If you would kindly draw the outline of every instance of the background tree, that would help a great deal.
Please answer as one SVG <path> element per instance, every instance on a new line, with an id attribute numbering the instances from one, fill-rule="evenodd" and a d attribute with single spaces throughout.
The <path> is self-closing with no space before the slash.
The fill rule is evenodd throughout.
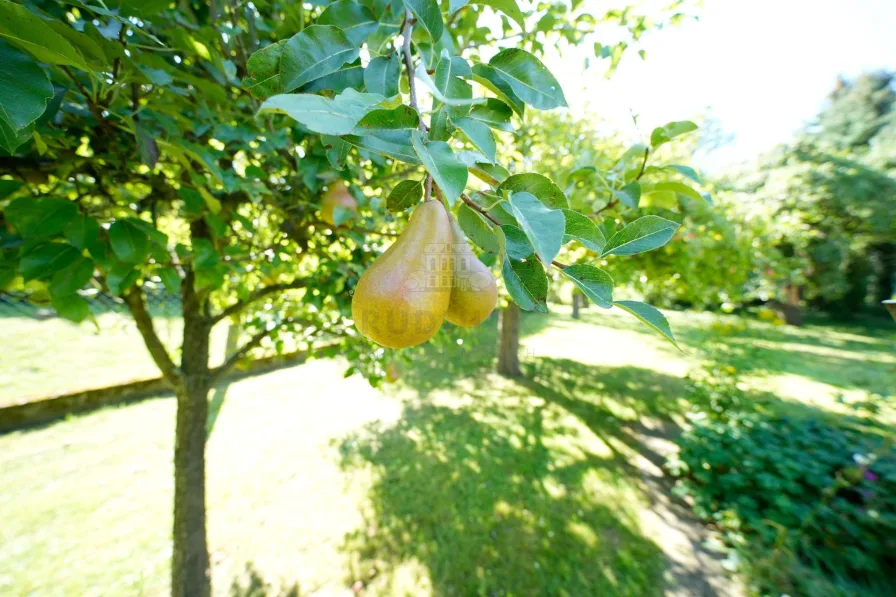
<path id="1" fill-rule="evenodd" d="M 544 310 L 552 265 L 599 306 L 628 311 L 674 342 L 668 323 L 658 310 L 637 301 L 614 301 L 612 277 L 588 263 L 563 264 L 554 259 L 566 241 L 589 243 L 604 257 L 628 255 L 660 247 L 679 225 L 656 215 L 634 220 L 621 229 L 603 227 L 572 209 L 564 191 L 541 173 L 511 173 L 497 161 L 495 132 L 514 132 L 526 108 L 553 109 L 567 103 L 558 83 L 534 54 L 512 45 L 514 36 L 537 52 L 556 34 L 571 43 L 582 42 L 597 21 L 615 22 L 638 37 L 647 20 L 628 9 L 592 15 L 580 3 L 539 6 L 526 15 L 513 2 L 490 5 L 454 3 L 444 13 L 433 0 L 338 2 L 312 8 L 291 2 L 220 3 L 115 1 L 105 6 L 43 0 L 21 5 L 0 1 L 0 52 L 8 72 L 0 81 L 1 222 L 0 287 L 21 289 L 74 322 L 90 318 L 89 297 L 99 291 L 118 297 L 132 315 L 148 350 L 177 397 L 172 578 L 172 594 L 198 596 L 211 593 L 205 519 L 205 446 L 209 389 L 256 348 L 312 347 L 324 341 L 375 384 L 384 378 L 390 355 L 361 338 L 348 319 L 351 294 L 359 276 L 420 199 L 438 199 L 455 212 L 466 233 L 501 270 L 508 295 L 525 310 Z M 178 350 L 163 344 L 155 330 L 147 295 L 165 291 L 180 296 L 184 339 Z M 209 367 L 209 335 L 215 324 L 239 318 L 248 338 L 219 368 Z M 321 191 L 339 180 L 350 185 L 359 209 L 334 208 L 332 225 L 318 215 Z M 646 150 L 626 156 L 618 171 L 620 185 L 630 184 L 644 174 Z M 655 131 L 654 145 L 690 130 L 674 123 Z M 467 191 L 470 173 L 484 183 L 475 194 Z"/>

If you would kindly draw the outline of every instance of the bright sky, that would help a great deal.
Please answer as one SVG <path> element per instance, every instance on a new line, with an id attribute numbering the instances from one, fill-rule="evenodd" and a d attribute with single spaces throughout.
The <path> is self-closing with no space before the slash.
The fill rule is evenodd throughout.
<path id="1" fill-rule="evenodd" d="M 851 78 L 863 72 L 885 68 L 896 69 L 896 0 L 707 0 L 698 20 L 653 32 L 644 41 L 648 60 L 642 61 L 634 52 L 624 58 L 613 78 L 604 80 L 599 62 L 583 74 L 584 48 L 580 57 L 548 58 L 548 65 L 560 81 L 572 108 L 587 108 L 623 131 L 635 135 L 629 110 L 640 115 L 639 129 L 645 134 L 665 122 L 692 118 L 710 110 L 725 132 L 736 136 L 732 145 L 696 158 L 701 167 L 713 169 L 748 160 L 788 138 L 819 111 L 840 74 Z"/>

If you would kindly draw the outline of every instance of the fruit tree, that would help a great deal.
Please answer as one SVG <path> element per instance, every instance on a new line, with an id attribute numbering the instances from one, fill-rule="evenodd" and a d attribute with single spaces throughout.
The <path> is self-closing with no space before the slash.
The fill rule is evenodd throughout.
<path id="1" fill-rule="evenodd" d="M 100 292 L 119 298 L 131 314 L 149 352 L 177 397 L 171 593 L 190 597 L 210 595 L 205 500 L 205 445 L 209 389 L 255 349 L 293 344 L 311 350 L 323 343 L 374 382 L 396 377 L 390 353 L 376 345 L 409 346 L 429 339 L 444 320 L 468 327 L 482 320 L 495 304 L 498 282 L 523 310 L 545 309 L 550 268 L 574 283 L 599 307 L 624 309 L 672 340 L 667 320 L 648 304 L 614 299 L 612 277 L 592 259 L 616 259 L 661 246 L 673 236 L 677 224 L 654 214 L 634 219 L 621 228 L 572 209 L 565 193 L 544 173 L 508 169 L 497 160 L 495 135 L 512 135 L 525 111 L 565 107 L 565 93 L 538 56 L 547 48 L 592 42 L 596 25 L 615 30 L 613 44 L 594 44 L 595 53 L 616 63 L 649 27 L 681 18 L 675 1 L 667 11 L 653 17 L 629 8 L 597 12 L 580 2 L 518 6 L 515 1 L 344 0 L 301 3 L 272 0 L 68 0 L 0 1 L 0 288 L 24 292 L 75 322 L 91 317 L 90 296 Z M 184 338 L 179 349 L 165 345 L 155 331 L 147 295 L 166 292 L 180 298 Z M 244 343 L 219 367 L 209 367 L 209 335 L 215 324 L 236 318 L 244 324 Z M 646 147 L 625 153 L 609 185 L 623 194 L 642 176 L 650 150 Z M 579 263 L 559 263 L 554 257 L 571 241 L 593 250 Z M 654 147 L 690 129 L 689 124 L 673 123 L 652 132 Z"/>

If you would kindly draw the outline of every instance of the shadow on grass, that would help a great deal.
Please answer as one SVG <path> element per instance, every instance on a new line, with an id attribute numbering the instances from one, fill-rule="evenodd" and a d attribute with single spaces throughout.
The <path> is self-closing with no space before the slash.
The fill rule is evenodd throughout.
<path id="1" fill-rule="evenodd" d="M 757 373 L 788 374 L 799 376 L 846 390 L 855 389 L 886 395 L 896 386 L 896 365 L 888 357 L 896 344 L 896 324 L 886 320 L 866 322 L 844 323 L 815 318 L 805 327 L 777 326 L 742 317 L 702 314 L 674 321 L 673 328 L 676 336 L 687 351 Z M 646 327 L 623 318 L 602 316 L 597 310 L 583 313 L 582 322 L 650 336 L 655 334 Z M 722 338 L 710 327 L 713 320 L 737 327 Z M 558 315 L 565 326 L 574 323 L 568 316 Z"/>
<path id="2" fill-rule="evenodd" d="M 229 597 L 302 597 L 298 583 L 282 588 L 276 588 L 269 584 L 259 572 L 255 568 L 252 564 L 247 564 L 245 571 L 240 577 L 234 579 L 230 588 Z"/>
<path id="3" fill-rule="evenodd" d="M 646 596 L 663 594 L 663 571 L 674 577 L 692 572 L 673 569 L 656 543 L 639 531 L 638 511 L 646 489 L 642 471 L 631 462 L 638 453 L 658 465 L 665 457 L 650 450 L 639 437 L 641 417 L 664 418 L 683 410 L 683 380 L 637 367 L 600 368 L 565 359 L 535 358 L 525 365 L 525 379 L 516 382 L 481 374 L 480 369 L 461 363 L 467 377 L 461 385 L 450 368 L 455 359 L 445 358 L 437 371 L 424 364 L 418 373 L 404 378 L 423 398 L 407 402 L 403 418 L 391 427 L 376 423 L 345 439 L 340 446 L 344 469 L 374 469 L 367 524 L 346 538 L 346 550 L 355 555 L 353 577 L 368 580 L 365 570 L 385 571 L 384 594 L 413 594 L 406 568 L 419 567 L 418 576 L 432 582 L 432 595 L 555 595 Z M 445 400 L 430 391 L 458 384 Z M 715 595 L 707 586 L 699 594 Z"/>

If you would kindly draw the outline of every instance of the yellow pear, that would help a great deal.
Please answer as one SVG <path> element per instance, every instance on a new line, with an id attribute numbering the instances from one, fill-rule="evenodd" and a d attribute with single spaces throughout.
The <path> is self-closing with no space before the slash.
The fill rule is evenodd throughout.
<path id="1" fill-rule="evenodd" d="M 490 270 L 475 256 L 458 224 L 452 218 L 452 243 L 454 268 L 452 280 L 452 290 L 446 317 L 449 322 L 462 327 L 472 327 L 484 322 L 496 307 L 498 295 L 496 282 Z"/>
<path id="2" fill-rule="evenodd" d="M 451 295 L 451 219 L 441 203 L 427 200 L 414 211 L 404 232 L 363 274 L 356 287 L 352 302 L 352 316 L 358 330 L 366 337 L 383 346 L 391 348 L 404 348 L 426 342 L 437 332 L 443 322 Z"/>
<path id="3" fill-rule="evenodd" d="M 353 214 L 357 214 L 357 202 L 349 192 L 344 183 L 338 180 L 330 185 L 322 197 L 321 206 L 321 219 L 332 226 L 336 226 L 334 212 L 337 206 L 352 212 Z"/>

